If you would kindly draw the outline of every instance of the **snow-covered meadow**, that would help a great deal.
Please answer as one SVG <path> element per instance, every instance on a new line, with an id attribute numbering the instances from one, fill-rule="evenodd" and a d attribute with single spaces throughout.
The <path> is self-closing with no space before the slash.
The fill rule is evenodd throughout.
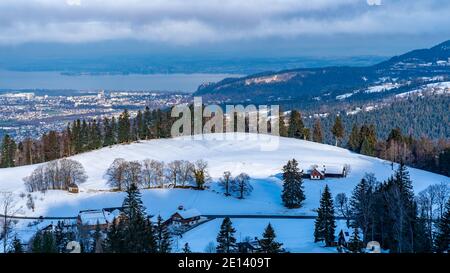
<path id="1" fill-rule="evenodd" d="M 161 214 L 164 218 L 175 212 L 180 205 L 187 209 L 195 208 L 203 214 L 278 215 L 315 215 L 315 210 L 318 206 L 321 192 L 327 183 L 333 195 L 343 192 L 350 195 L 354 187 L 367 172 L 374 173 L 379 181 L 383 181 L 393 173 L 390 162 L 357 154 L 341 148 L 302 140 L 265 135 L 261 141 L 256 134 L 213 134 L 205 135 L 200 139 L 189 137 L 145 141 L 124 145 L 118 145 L 70 157 L 83 165 L 88 176 L 87 181 L 80 185 L 80 193 L 74 194 L 63 191 L 52 191 L 32 193 L 35 199 L 35 212 L 27 209 L 23 178 L 31 174 L 37 165 L 4 169 L 0 169 L 0 192 L 13 192 L 21 209 L 19 215 L 32 216 L 76 216 L 80 210 L 121 206 L 125 193 L 109 191 L 104 174 L 116 157 L 131 160 L 155 159 L 167 162 L 180 159 L 194 161 L 200 159 L 206 160 L 209 165 L 208 169 L 212 179 L 205 191 L 186 189 L 152 189 L 142 190 L 143 200 L 149 214 Z M 346 178 L 330 178 L 320 181 L 304 180 L 306 199 L 302 208 L 296 209 L 287 209 L 282 205 L 281 198 L 282 183 L 280 177 L 282 166 L 292 158 L 298 160 L 301 168 L 307 170 L 314 164 L 332 167 L 350 165 L 351 171 Z M 285 246 L 293 251 L 314 251 L 311 245 L 307 246 L 299 242 L 305 239 L 304 243 L 312 241 L 313 220 L 301 220 L 271 219 L 281 238 L 286 238 Z M 229 171 L 234 175 L 244 172 L 249 173 L 254 190 L 250 196 L 242 200 L 232 197 L 226 197 L 217 183 L 224 171 Z M 450 183 L 450 178 L 418 169 L 408 168 L 416 194 L 430 185 L 443 182 Z M 240 231 L 242 236 L 260 236 L 268 220 L 262 219 L 236 219 L 236 228 Z M 184 239 L 202 237 L 198 244 L 192 241 L 192 248 L 198 251 L 203 250 L 206 244 L 216 236 L 203 236 L 202 229 L 216 230 L 220 224 L 218 219 L 207 223 L 187 233 Z M 267 143 L 268 137 L 276 147 L 270 151 L 261 142 Z M 297 238 L 291 240 L 292 235 Z"/>

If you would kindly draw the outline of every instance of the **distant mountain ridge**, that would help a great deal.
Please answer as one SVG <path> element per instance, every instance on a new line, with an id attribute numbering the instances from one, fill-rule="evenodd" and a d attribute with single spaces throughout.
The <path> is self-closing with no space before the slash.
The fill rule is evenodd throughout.
<path id="1" fill-rule="evenodd" d="M 317 68 L 304 68 L 287 70 L 276 72 L 266 72 L 239 78 L 228 78 L 216 83 L 205 84 L 200 86 L 194 95 L 201 95 L 207 99 L 221 102 L 240 101 L 265 102 L 270 101 L 283 101 L 296 99 L 317 100 L 334 100 L 352 96 L 357 97 L 369 96 L 373 93 L 385 92 L 389 94 L 397 92 L 399 93 L 419 85 L 426 83 L 449 80 L 450 74 L 450 40 L 428 49 L 414 50 L 399 56 L 392 57 L 388 60 L 375 65 L 362 67 L 340 66 Z"/>

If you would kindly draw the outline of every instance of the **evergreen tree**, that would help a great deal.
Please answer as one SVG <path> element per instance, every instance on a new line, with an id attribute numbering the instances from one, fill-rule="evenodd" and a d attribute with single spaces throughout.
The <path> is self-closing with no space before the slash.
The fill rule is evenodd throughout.
<path id="1" fill-rule="evenodd" d="M 162 216 L 158 216 L 156 228 L 156 236 L 157 252 L 160 253 L 170 253 L 171 249 L 171 237 L 169 232 L 161 217 Z"/>
<path id="2" fill-rule="evenodd" d="M 320 119 L 316 119 L 315 124 L 314 122 L 313 135 L 313 140 L 314 142 L 323 143 L 323 135 L 322 128 L 321 124 Z"/>
<path id="3" fill-rule="evenodd" d="M 375 178 L 370 174 L 366 174 L 364 178 L 358 183 L 353 191 L 350 201 L 351 210 L 353 218 L 353 226 L 362 230 L 364 238 L 363 241 L 366 242 L 368 241 L 369 229 L 370 229 L 373 216 L 373 209 L 374 202 L 373 193 L 373 189 L 375 182 Z"/>
<path id="4" fill-rule="evenodd" d="M 13 167 L 15 166 L 15 155 L 17 148 L 17 146 L 13 139 L 7 134 L 6 134 L 3 139 L 1 147 L 0 155 L 1 157 L 0 164 L 0 168 L 4 168 Z"/>
<path id="5" fill-rule="evenodd" d="M 141 196 L 136 184 L 132 183 L 127 190 L 127 195 L 123 202 L 123 210 L 124 216 L 121 220 L 124 224 L 124 231 L 123 229 L 124 240 L 127 244 L 127 252 L 135 253 L 139 253 L 143 252 L 150 251 L 150 246 L 148 245 L 147 236 L 149 236 L 148 231 L 148 226 L 146 221 L 146 217 L 145 208 L 142 203 Z"/>
<path id="6" fill-rule="evenodd" d="M 216 248 L 217 253 L 231 253 L 235 251 L 236 247 L 236 239 L 234 236 L 235 230 L 232 225 L 232 223 L 229 217 L 225 217 L 221 225 L 219 233 L 217 237 L 217 242 L 218 244 Z"/>
<path id="7" fill-rule="evenodd" d="M 56 253 L 58 252 L 57 249 L 53 232 L 49 231 L 45 231 L 42 235 L 42 253 Z"/>
<path id="8" fill-rule="evenodd" d="M 260 248 L 261 246 L 261 251 L 264 253 L 278 253 L 282 251 L 281 245 L 282 247 L 283 243 L 279 243 L 275 240 L 276 236 L 275 232 L 270 223 L 269 223 L 265 230 L 263 234 L 263 239 L 259 240 Z"/>
<path id="9" fill-rule="evenodd" d="M 11 251 L 9 252 L 16 253 L 24 253 L 24 250 L 20 239 L 16 235 L 13 239 L 11 246 Z"/>
<path id="10" fill-rule="evenodd" d="M 279 135 L 282 137 L 288 137 L 288 129 L 286 125 L 285 118 L 285 116 L 281 109 L 280 108 L 279 119 Z"/>
<path id="11" fill-rule="evenodd" d="M 114 220 L 113 218 L 112 224 L 109 228 L 107 232 L 107 236 L 105 242 L 105 248 L 106 252 L 111 253 L 125 253 L 126 251 L 126 243 L 124 237 L 124 232 L 125 228 L 124 225 L 124 221 L 115 218 Z"/>
<path id="12" fill-rule="evenodd" d="M 31 248 L 31 252 L 34 253 L 41 253 L 43 252 L 42 247 L 42 241 L 43 237 L 42 235 L 42 231 L 38 231 L 33 237 L 32 239 Z"/>
<path id="13" fill-rule="evenodd" d="M 302 174 L 299 169 L 297 161 L 295 159 L 291 159 L 283 168 L 283 183 L 282 200 L 284 204 L 287 208 L 296 208 L 301 207 L 302 203 L 305 199 L 305 196 L 303 188 Z"/>
<path id="14" fill-rule="evenodd" d="M 435 251 L 440 253 L 443 252 L 447 252 L 447 254 L 450 250 L 450 199 L 446 202 L 445 212 L 443 216 L 439 221 L 437 226 L 437 230 L 434 243 Z"/>
<path id="15" fill-rule="evenodd" d="M 359 234 L 359 229 L 356 227 L 354 227 L 352 235 L 348 244 L 348 249 L 353 253 L 359 253 L 361 252 L 361 248 L 362 242 L 360 239 Z"/>
<path id="16" fill-rule="evenodd" d="M 335 221 L 333 201 L 328 185 L 326 185 L 320 201 L 320 206 L 317 212 L 318 214 L 315 223 L 315 229 L 314 234 L 315 242 L 324 241 L 326 246 L 331 246 L 335 239 L 335 231 L 336 225 Z"/>
<path id="17" fill-rule="evenodd" d="M 348 147 L 351 151 L 358 152 L 360 151 L 360 147 L 361 143 L 360 137 L 359 128 L 357 124 L 353 124 L 353 125 L 349 138 L 348 143 Z"/>
<path id="18" fill-rule="evenodd" d="M 127 109 L 126 108 L 120 116 L 119 115 L 118 128 L 118 142 L 121 143 L 126 143 L 130 142 L 131 138 L 131 129 L 130 116 Z"/>
<path id="19" fill-rule="evenodd" d="M 183 253 L 192 253 L 191 249 L 190 248 L 188 243 L 186 242 L 184 245 L 183 249 L 182 250 Z"/>
<path id="20" fill-rule="evenodd" d="M 296 110 L 292 110 L 291 113 L 289 121 L 288 132 L 288 137 L 296 138 L 301 139 L 299 138 L 304 138 L 304 124 L 300 113 Z"/>
<path id="21" fill-rule="evenodd" d="M 82 121 L 80 134 L 81 134 L 80 142 L 81 144 L 81 152 L 84 152 L 89 150 L 89 127 L 86 121 L 86 120 L 83 119 Z"/>
<path id="22" fill-rule="evenodd" d="M 103 121 L 104 138 L 103 142 L 103 146 L 110 146 L 114 144 L 115 143 L 114 138 L 112 123 L 109 119 L 105 117 Z"/>
<path id="23" fill-rule="evenodd" d="M 336 116 L 335 122 L 331 130 L 333 135 L 335 139 L 335 145 L 338 146 L 338 142 L 344 137 L 344 129 L 340 115 Z"/>

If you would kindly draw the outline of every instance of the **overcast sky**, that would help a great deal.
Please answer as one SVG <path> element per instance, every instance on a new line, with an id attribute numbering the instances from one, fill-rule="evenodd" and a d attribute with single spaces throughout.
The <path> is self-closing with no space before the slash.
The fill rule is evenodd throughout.
<path id="1" fill-rule="evenodd" d="M 111 41 L 128 41 L 145 42 L 150 45 L 167 46 L 167 50 L 199 48 L 250 52 L 252 48 L 260 50 L 260 54 L 271 53 L 271 50 L 283 51 L 288 55 L 302 55 L 327 53 L 331 55 L 371 54 L 388 55 L 414 48 L 430 46 L 438 42 L 450 39 L 450 1 L 446 0 L 108 0 L 0 0 L 0 45 L 4 47 L 36 43 L 89 44 Z"/>

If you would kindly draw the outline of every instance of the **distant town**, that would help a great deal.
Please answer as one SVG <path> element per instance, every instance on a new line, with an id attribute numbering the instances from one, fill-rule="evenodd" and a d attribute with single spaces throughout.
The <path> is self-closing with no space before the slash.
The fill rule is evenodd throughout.
<path id="1" fill-rule="evenodd" d="M 56 94 L 49 91 L 47 95 L 45 91 L 40 90 L 39 92 L 23 91 L 13 91 L 0 93 L 0 136 L 8 134 L 19 140 L 29 137 L 36 137 L 51 130 L 59 130 L 67 126 L 67 123 L 78 118 L 95 119 L 117 115 L 126 108 L 132 113 L 147 106 L 153 109 L 169 107 L 176 104 L 189 102 L 191 97 L 190 94 L 178 92 L 136 91 L 106 91 L 102 90 L 87 92 L 67 92 L 67 95 Z"/>

